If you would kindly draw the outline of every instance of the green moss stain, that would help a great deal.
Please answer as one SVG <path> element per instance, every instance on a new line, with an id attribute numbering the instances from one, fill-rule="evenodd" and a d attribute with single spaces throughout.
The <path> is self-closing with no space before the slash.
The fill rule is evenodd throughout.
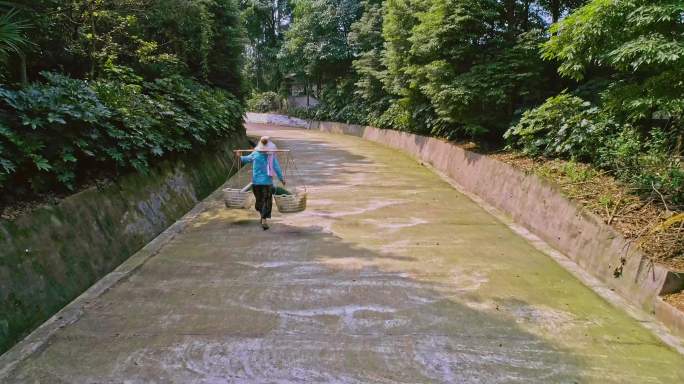
<path id="1" fill-rule="evenodd" d="M 228 178 L 231 164 L 232 149 L 246 145 L 246 138 L 243 133 L 230 138 L 226 142 L 173 161 L 165 161 L 147 175 L 135 174 L 124 176 L 114 184 L 101 189 L 88 189 L 66 199 L 57 206 L 43 208 L 12 222 L 0 221 L 0 276 L 10 276 L 0 283 L 0 354 L 5 351 L 105 275 L 115 268 L 192 208 L 196 202 L 207 196 Z M 179 175 L 184 181 L 184 185 L 171 185 Z"/>

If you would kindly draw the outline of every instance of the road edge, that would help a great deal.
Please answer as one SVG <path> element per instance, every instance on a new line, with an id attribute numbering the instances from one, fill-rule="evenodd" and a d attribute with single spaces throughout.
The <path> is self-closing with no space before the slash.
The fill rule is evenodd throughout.
<path id="1" fill-rule="evenodd" d="M 158 254 L 177 235 L 187 228 L 188 224 L 209 208 L 210 202 L 219 199 L 227 181 L 202 200 L 183 216 L 120 265 L 113 271 L 104 276 L 84 292 L 7 351 L 0 356 L 0 382 L 4 381 L 22 361 L 43 350 L 47 343 L 57 331 L 79 320 L 90 302 L 98 298 L 134 273 L 148 261 Z"/>
<path id="2" fill-rule="evenodd" d="M 629 302 L 604 283 L 583 269 L 570 258 L 554 248 L 545 241 L 521 225 L 517 223 L 507 214 L 491 205 L 478 196 L 465 190 L 461 185 L 441 171 L 432 166 L 409 154 L 414 159 L 437 175 L 459 192 L 467 197 L 502 223 L 515 233 L 523 238 L 536 249 L 549 257 L 607 302 L 618 309 L 622 310 L 653 334 L 666 345 L 672 348 L 684 356 L 684 342 L 677 337 L 666 327 L 657 320 L 655 316 L 650 314 Z"/>
<path id="3" fill-rule="evenodd" d="M 403 148 L 378 140 L 368 139 L 362 132 L 366 127 L 334 123 L 344 127 L 342 129 L 321 129 L 311 122 L 307 128 L 299 125 L 291 125 L 286 121 L 273 119 L 268 121 L 268 125 L 280 126 L 318 131 L 329 134 L 338 134 L 346 136 L 353 136 L 402 152 L 435 173 L 457 190 L 487 211 L 514 232 L 525 239 L 536 249 L 553 259 L 582 283 L 614 307 L 625 312 L 629 316 L 637 321 L 667 346 L 684 356 L 684 341 L 658 319 L 655 313 L 649 313 L 644 309 L 631 302 L 608 284 L 590 273 L 574 260 L 551 245 L 523 225 L 516 222 L 511 215 L 489 203 L 473 192 L 469 192 L 466 188 L 446 173 L 418 156 Z M 248 118 L 247 123 L 264 124 L 260 121 L 251 121 Z"/>

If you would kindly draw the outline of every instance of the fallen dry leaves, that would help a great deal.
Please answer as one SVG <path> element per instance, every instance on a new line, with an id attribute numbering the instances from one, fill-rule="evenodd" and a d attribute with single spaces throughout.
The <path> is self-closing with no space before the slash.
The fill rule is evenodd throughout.
<path id="1" fill-rule="evenodd" d="M 533 173 L 557 185 L 564 195 L 600 217 L 655 261 L 666 265 L 675 270 L 684 271 L 684 222 L 659 230 L 654 230 L 677 213 L 667 210 L 658 196 L 641 195 L 606 172 L 597 170 L 589 165 L 570 161 L 532 158 L 515 152 L 502 152 L 489 155 L 528 173 Z"/>

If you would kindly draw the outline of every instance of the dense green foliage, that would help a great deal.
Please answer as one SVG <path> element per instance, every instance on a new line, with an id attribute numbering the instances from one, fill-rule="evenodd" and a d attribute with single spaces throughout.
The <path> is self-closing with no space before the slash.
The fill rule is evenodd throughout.
<path id="1" fill-rule="evenodd" d="M 245 53 L 246 59 L 244 70 L 246 81 L 252 90 L 258 92 L 264 92 L 268 91 L 279 92 L 285 78 L 286 74 L 278 63 L 278 57 L 284 38 L 284 32 L 291 14 L 291 6 L 289 0 L 241 0 L 240 5 L 247 38 L 247 43 Z"/>
<path id="2" fill-rule="evenodd" d="M 598 109 L 580 98 L 566 93 L 549 98 L 544 104 L 537 108 L 525 112 L 519 123 L 504 135 L 508 138 L 515 138 L 519 146 L 528 154 L 555 157 L 573 158 L 579 160 L 590 160 L 596 153 L 596 147 L 605 137 L 608 133 L 614 131 L 614 125 L 600 119 Z"/>
<path id="3" fill-rule="evenodd" d="M 532 155 L 576 159 L 600 166 L 642 189 L 676 204 L 684 202 L 681 155 L 684 148 L 684 3 L 674 0 L 348 0 L 292 0 L 291 20 L 282 36 L 278 68 L 289 76 L 271 90 L 281 92 L 293 83 L 322 102 L 314 109 L 291 109 L 286 112 L 302 117 L 367 124 L 448 138 L 471 138 L 497 145 L 507 140 L 512 147 L 518 147 Z"/>
<path id="4" fill-rule="evenodd" d="M 360 6 L 357 0 L 299 0 L 294 2 L 293 17 L 296 22 L 290 25 L 289 30 L 285 32 L 285 39 L 281 56 L 285 59 L 283 63 L 288 70 L 304 77 L 314 79 L 319 84 L 323 81 L 334 81 L 339 75 L 340 71 L 348 70 L 352 60 L 352 53 L 347 38 L 352 24 L 360 14 Z"/>
<path id="5" fill-rule="evenodd" d="M 326 38 L 326 34 L 317 35 L 317 47 L 347 47 L 336 51 L 351 53 L 351 65 L 345 56 L 327 54 L 328 68 L 339 68 L 331 81 L 322 81 L 315 95 L 324 100 L 316 116 L 335 116 L 346 120 L 448 137 L 469 136 L 500 137 L 521 109 L 532 107 L 554 93 L 554 87 L 548 87 L 548 80 L 555 77 L 552 66 L 543 62 L 536 47 L 545 39 L 544 30 L 549 26 L 543 21 L 544 3 L 507 1 L 390 0 L 383 2 L 368 0 L 343 8 L 353 10 L 360 6 L 362 10 L 349 27 L 327 28 L 338 34 L 347 30 L 347 46 L 337 43 L 343 39 Z M 326 20 L 324 11 L 304 9 L 309 12 L 299 16 L 295 13 L 292 28 L 286 35 L 285 48 L 291 42 L 306 40 L 298 31 L 299 20 Z M 346 25 L 351 13 L 339 10 L 331 16 L 343 14 L 342 25 Z M 547 6 L 562 9 L 571 3 L 559 1 Z M 305 55 L 307 61 L 315 63 L 315 50 Z M 344 111 L 330 104 L 341 100 Z M 561 84 L 555 81 L 559 90 Z"/>
<path id="6" fill-rule="evenodd" d="M 553 26 L 551 39 L 543 45 L 542 54 L 547 59 L 557 60 L 559 73 L 580 82 L 573 96 L 565 94 L 549 99 L 538 108 L 526 113 L 520 123 L 507 133 L 512 142 L 531 153 L 582 159 L 614 171 L 618 176 L 635 184 L 644 191 L 657 192 L 676 204 L 684 204 L 684 171 L 681 159 L 684 131 L 684 3 L 677 1 L 623 1 L 595 0 Z"/>
<path id="7" fill-rule="evenodd" d="M 683 203 L 681 154 L 684 149 L 684 3 L 676 0 L 351 0 L 91 0 L 87 1 L 21 0 L 15 5 L 0 1 L 0 63 L 4 68 L 2 91 L 0 153 L 3 184 L 28 182 L 37 191 L 57 181 L 70 188 L 89 172 L 73 165 L 91 156 L 63 137 L 84 137 L 94 130 L 105 139 L 94 155 L 105 169 L 145 168 L 151 158 L 190 149 L 226 132 L 224 121 L 236 122 L 241 112 L 236 103 L 249 94 L 248 106 L 255 111 L 283 110 L 301 117 L 373 125 L 453 139 L 470 138 L 496 145 L 508 144 L 535 156 L 561 157 L 592 163 L 674 204 Z M 288 108 L 285 102 L 290 95 L 313 95 L 321 104 L 311 109 Z M 71 108 L 86 117 L 69 115 Z"/>
<path id="8" fill-rule="evenodd" d="M 36 46 L 26 52 L 30 76 L 37 78 L 40 71 L 58 69 L 78 78 L 97 78 L 103 74 L 108 64 L 127 65 L 148 79 L 175 74 L 187 76 L 226 88 L 236 94 L 240 89 L 241 59 L 243 31 L 238 6 L 233 0 L 123 0 L 113 1 L 93 0 L 85 1 L 67 0 L 19 0 L 23 7 L 21 12 L 33 26 L 28 37 Z"/>
<path id="9" fill-rule="evenodd" d="M 0 19 L 0 62 L 5 68 L 3 82 L 0 86 L 0 187 L 4 200 L 37 192 L 74 189 L 81 183 L 102 175 L 106 176 L 130 169 L 146 172 L 154 160 L 177 153 L 198 150 L 239 129 L 243 112 L 240 98 L 243 91 L 242 74 L 243 26 L 238 4 L 232 0 L 163 0 L 81 1 L 31 0 L 7 4 L 6 16 Z"/>
<path id="10" fill-rule="evenodd" d="M 78 180 L 86 180 L 105 170 L 118 170 L 132 168 L 145 173 L 150 161 L 169 153 L 184 152 L 213 141 L 234 131 L 241 123 L 242 109 L 238 101 L 226 91 L 205 87 L 194 81 L 177 76 L 156 80 L 152 82 L 124 83 L 107 79 L 89 82 L 53 73 L 44 73 L 47 82 L 33 83 L 19 90 L 12 90 L 0 87 L 0 103 L 2 110 L 12 112 L 0 114 L 0 186 L 20 191 L 29 184 L 33 191 L 44 191 L 56 188 L 60 184 L 73 190 Z"/>

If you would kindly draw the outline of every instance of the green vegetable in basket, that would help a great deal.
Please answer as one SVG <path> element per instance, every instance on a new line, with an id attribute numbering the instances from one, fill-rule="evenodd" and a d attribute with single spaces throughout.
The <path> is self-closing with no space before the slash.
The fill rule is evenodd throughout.
<path id="1" fill-rule="evenodd" d="M 292 193 L 282 187 L 279 186 L 275 188 L 275 192 L 274 195 L 292 195 Z"/>

